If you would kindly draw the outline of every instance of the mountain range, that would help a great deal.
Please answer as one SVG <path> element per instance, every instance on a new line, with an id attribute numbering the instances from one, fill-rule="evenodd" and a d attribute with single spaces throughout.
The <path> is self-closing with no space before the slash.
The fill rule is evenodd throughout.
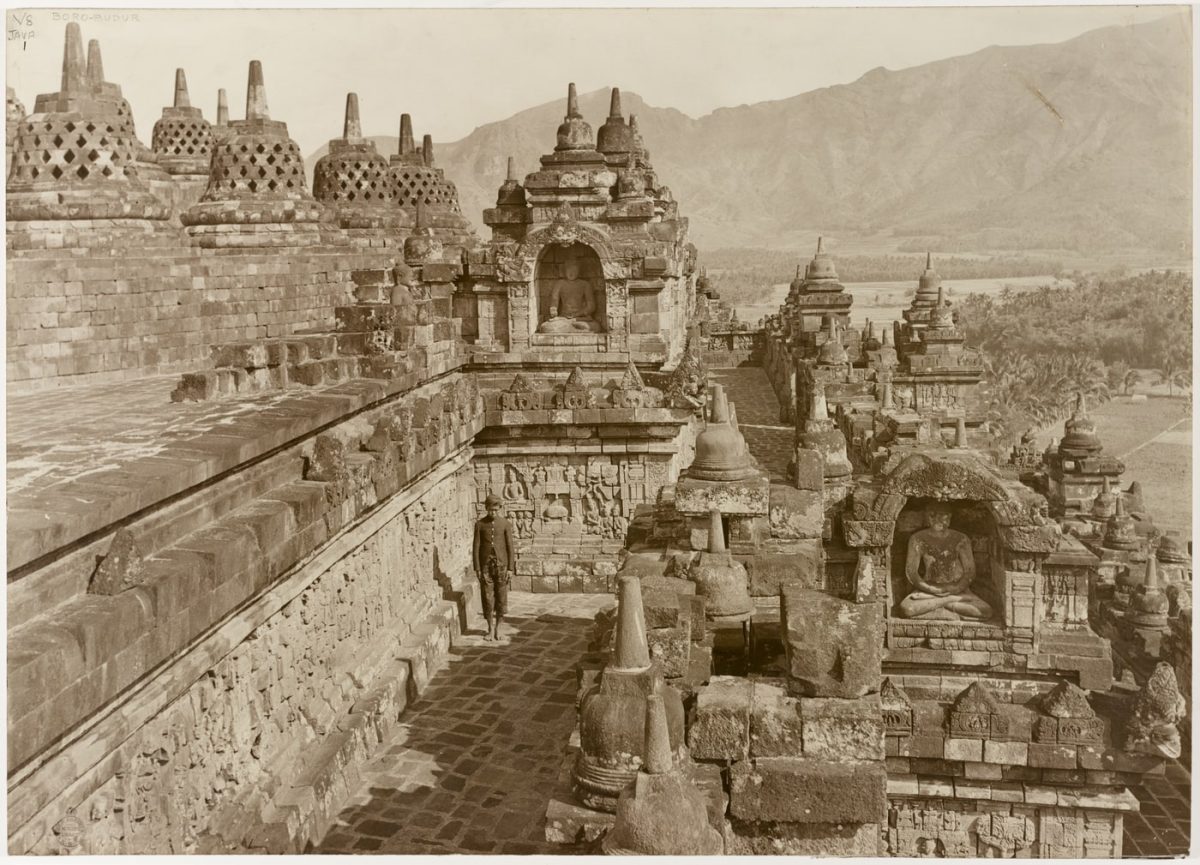
<path id="1" fill-rule="evenodd" d="M 1090 250 L 1147 249 L 1177 254 L 1191 245 L 1191 49 L 1189 15 L 1177 13 L 1143 24 L 1102 28 L 1058 44 L 995 47 L 898 71 L 876 68 L 851 83 L 818 89 L 786 99 L 719 109 L 700 118 L 648 104 L 631 89 L 621 88 L 624 114 L 635 113 L 660 180 L 672 188 L 699 247 L 789 247 L 816 231 L 863 236 L 889 232 L 896 245 L 947 250 L 1048 249 Z M 477 128 L 460 141 L 436 144 L 436 162 L 458 186 L 463 212 L 481 229 L 481 210 L 493 204 L 510 154 L 522 175 L 537 168 L 540 154 L 551 152 L 566 100 L 540 105 Z M 580 94 L 580 109 L 596 130 L 608 113 L 609 90 Z M 382 153 L 395 152 L 396 137 L 375 137 Z"/>

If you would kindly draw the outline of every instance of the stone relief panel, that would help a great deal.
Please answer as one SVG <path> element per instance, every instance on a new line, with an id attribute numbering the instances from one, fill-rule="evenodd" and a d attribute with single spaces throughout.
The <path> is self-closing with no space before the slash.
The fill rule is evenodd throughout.
<path id="1" fill-rule="evenodd" d="M 599 455 L 575 455 L 544 457 L 530 455 L 501 458 L 476 458 L 474 469 L 476 476 L 476 512 L 482 516 L 484 498 L 490 493 L 498 494 L 505 502 L 505 511 L 519 540 L 593 537 L 612 540 L 624 539 L 636 506 L 654 501 L 659 489 L 668 482 L 669 464 L 667 460 L 639 456 L 624 458 Z"/>
<path id="2" fill-rule="evenodd" d="M 24 853 L 44 854 L 63 852 L 65 837 L 78 842 L 71 852 L 106 854 L 203 852 L 214 829 L 228 827 L 251 828 L 274 791 L 285 790 L 305 768 L 304 754 L 312 752 L 371 684 L 371 680 L 395 655 L 387 648 L 403 641 L 442 595 L 439 579 L 467 568 L 472 524 L 473 477 L 466 467 L 406 509 L 324 573 L 236 647 L 115 752 L 117 770 L 77 803 L 60 799 L 62 817 Z"/>

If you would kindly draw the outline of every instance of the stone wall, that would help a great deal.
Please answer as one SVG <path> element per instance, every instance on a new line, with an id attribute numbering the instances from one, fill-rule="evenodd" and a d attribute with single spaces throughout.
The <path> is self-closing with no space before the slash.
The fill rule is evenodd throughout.
<path id="1" fill-rule="evenodd" d="M 15 392 L 91 382 L 126 380 L 147 374 L 183 371 L 208 365 L 210 345 L 285 336 L 301 330 L 332 327 L 334 307 L 351 302 L 353 288 L 351 272 L 393 266 L 397 254 L 331 245 L 276 253 L 215 251 L 188 247 L 182 234 L 164 228 L 148 245 L 109 249 L 103 243 L 76 249 L 10 250 L 6 266 L 7 298 L 7 383 Z"/>
<path id="2" fill-rule="evenodd" d="M 431 650 L 444 650 L 450 631 L 437 575 L 462 574 L 468 563 L 472 480 L 464 450 L 446 468 L 355 525 L 253 607 L 241 613 L 109 712 L 112 716 L 131 710 L 123 728 L 102 740 L 107 753 L 92 753 L 69 788 L 51 797 L 28 822 L 24 811 L 48 791 L 51 771 L 36 772 L 19 783 L 10 800 L 10 816 L 22 822 L 9 844 L 12 853 L 55 853 L 65 848 L 71 813 L 83 823 L 80 851 L 94 854 L 203 852 L 245 847 L 281 851 L 299 846 L 336 812 L 337 793 L 353 782 L 354 764 L 368 754 L 403 709 L 409 693 L 427 677 Z M 69 746 L 71 758 L 83 749 Z M 428 623 L 439 618 L 440 632 Z"/>

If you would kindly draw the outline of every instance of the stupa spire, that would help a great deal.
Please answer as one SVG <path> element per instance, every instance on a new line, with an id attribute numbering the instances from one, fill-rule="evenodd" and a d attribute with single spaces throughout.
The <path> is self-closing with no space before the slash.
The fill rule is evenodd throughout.
<path id="1" fill-rule="evenodd" d="M 816 254 L 821 255 L 823 252 L 823 236 L 819 236 L 817 245 Z"/>
<path id="2" fill-rule="evenodd" d="M 708 552 L 716 554 L 727 552 L 727 548 L 725 543 L 723 523 L 720 511 L 713 507 L 710 511 L 710 522 L 708 532 Z"/>
<path id="3" fill-rule="evenodd" d="M 77 22 L 69 22 L 66 27 L 62 72 L 61 91 L 65 93 L 77 92 L 83 89 L 85 84 L 85 63 L 81 31 Z"/>
<path id="4" fill-rule="evenodd" d="M 663 700 L 659 693 L 655 692 L 646 697 L 645 738 L 642 771 L 651 775 L 661 775 L 669 773 L 673 767 L 667 719 Z"/>
<path id="5" fill-rule="evenodd" d="M 965 422 L 964 417 L 959 417 L 956 421 L 955 447 L 959 449 L 965 448 L 968 446 Z"/>
<path id="6" fill-rule="evenodd" d="M 640 579 L 631 575 L 619 579 L 619 599 L 617 629 L 612 661 L 612 669 L 626 671 L 639 671 L 649 668 L 651 664 L 646 634 Z"/>
<path id="7" fill-rule="evenodd" d="M 506 181 L 517 182 L 515 163 L 515 159 L 512 155 L 507 158 L 507 162 Z"/>
<path id="8" fill-rule="evenodd" d="M 426 167 L 432 167 L 434 163 L 433 146 L 432 138 L 431 134 L 424 134 L 422 142 L 422 154 L 423 162 Z"/>
<path id="9" fill-rule="evenodd" d="M 175 74 L 173 108 L 191 108 L 185 73 L 184 68 L 177 68 Z"/>
<path id="10" fill-rule="evenodd" d="M 269 120 L 269 112 L 261 62 L 257 60 L 251 60 L 249 68 L 245 120 Z"/>
<path id="11" fill-rule="evenodd" d="M 727 399 L 722 385 L 715 383 L 712 387 L 709 422 L 713 424 L 725 423 L 729 423 L 729 409 Z"/>
<path id="12" fill-rule="evenodd" d="M 621 95 L 618 87 L 613 87 L 611 93 L 609 119 L 620 119 L 622 116 Z"/>
<path id="13" fill-rule="evenodd" d="M 411 116 L 407 113 L 402 113 L 400 121 L 400 129 L 398 151 L 399 155 L 403 156 L 415 151 L 415 146 L 411 120 Z"/>
<path id="14" fill-rule="evenodd" d="M 218 125 L 228 125 L 229 121 L 229 110 L 226 90 L 223 88 L 218 89 L 218 100 L 216 117 Z"/>
<path id="15" fill-rule="evenodd" d="M 568 90 L 567 111 L 566 116 L 569 118 L 576 118 L 581 117 L 578 105 L 578 100 L 575 82 L 571 82 L 568 86 Z"/>
<path id="16" fill-rule="evenodd" d="M 86 78 L 89 86 L 96 87 L 104 83 L 104 70 L 100 44 L 97 39 L 91 39 L 88 44 Z"/>
<path id="17" fill-rule="evenodd" d="M 813 391 L 810 402 L 810 420 L 829 420 L 827 401 L 823 385 L 818 385 Z"/>
<path id="18" fill-rule="evenodd" d="M 362 139 L 362 130 L 359 109 L 358 97 L 356 93 L 350 92 L 346 98 L 343 134 L 343 139 Z"/>

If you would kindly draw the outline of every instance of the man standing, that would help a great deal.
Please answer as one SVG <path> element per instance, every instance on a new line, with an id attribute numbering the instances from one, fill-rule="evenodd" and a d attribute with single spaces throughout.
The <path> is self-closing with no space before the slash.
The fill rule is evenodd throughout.
<path id="1" fill-rule="evenodd" d="M 515 551 L 510 523 L 501 514 L 502 502 L 498 496 L 490 493 L 485 500 L 486 516 L 475 522 L 472 560 L 476 575 L 480 583 L 483 612 L 488 624 L 488 640 L 498 640 L 500 636 L 500 625 L 507 608 L 507 591 L 515 565 Z"/>

